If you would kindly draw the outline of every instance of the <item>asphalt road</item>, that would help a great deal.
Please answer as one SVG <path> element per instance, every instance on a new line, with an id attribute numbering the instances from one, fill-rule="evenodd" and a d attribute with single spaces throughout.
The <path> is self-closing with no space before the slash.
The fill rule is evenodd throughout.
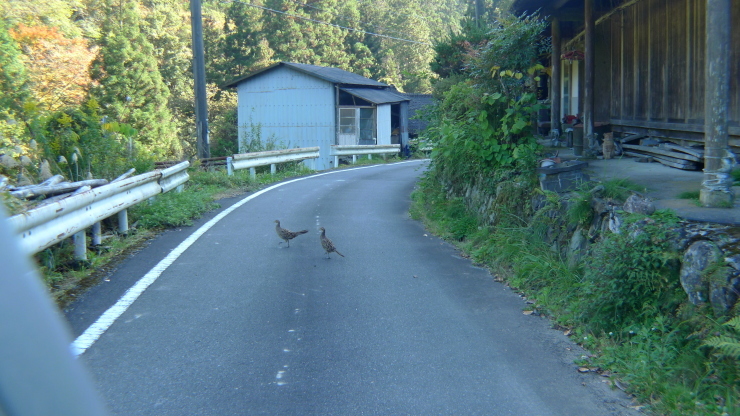
<path id="1" fill-rule="evenodd" d="M 426 233 L 422 225 L 408 217 L 409 196 L 425 162 L 414 161 L 331 172 L 284 183 L 260 194 L 225 201 L 234 210 L 213 223 L 214 213 L 194 226 L 166 233 L 119 266 L 118 270 L 65 312 L 76 336 L 81 334 L 132 285 L 204 224 L 211 226 L 166 268 L 160 267 L 157 277 L 81 356 L 114 415 L 620 415 L 635 414 L 620 391 L 610 390 L 598 375 L 577 373 L 573 360 L 585 353 L 542 318 L 522 314 L 524 303 L 519 296 L 459 255 L 452 246 Z M 275 218 L 290 230 L 309 229 L 285 247 L 274 232 Z M 325 258 L 317 228 L 322 226 L 344 257 Z"/>

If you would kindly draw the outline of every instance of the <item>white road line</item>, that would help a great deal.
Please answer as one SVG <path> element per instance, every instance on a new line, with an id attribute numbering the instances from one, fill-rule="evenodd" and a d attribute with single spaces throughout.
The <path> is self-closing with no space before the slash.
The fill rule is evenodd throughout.
<path id="1" fill-rule="evenodd" d="M 337 170 L 299 178 L 277 184 L 254 193 L 226 209 L 203 225 L 181 243 L 130 288 L 124 294 L 116 303 L 107 310 L 71 344 L 70 348 L 75 356 L 81 355 L 96 342 L 99 338 L 127 309 L 175 260 L 206 232 L 226 216 L 246 203 L 260 195 L 274 189 L 291 183 L 307 179 L 331 174 L 388 165 L 373 165 L 362 167 Z M 397 164 L 413 163 L 417 161 L 398 162 Z"/>

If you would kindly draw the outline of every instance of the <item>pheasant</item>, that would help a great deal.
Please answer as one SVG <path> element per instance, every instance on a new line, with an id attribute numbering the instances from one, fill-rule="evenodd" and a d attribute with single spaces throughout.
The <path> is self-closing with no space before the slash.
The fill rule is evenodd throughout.
<path id="1" fill-rule="evenodd" d="M 289 241 L 299 235 L 304 234 L 308 232 L 308 230 L 303 230 L 295 232 L 285 229 L 280 226 L 280 220 L 275 220 L 276 225 L 275 229 L 278 236 L 283 240 L 288 243 L 289 248 Z M 278 243 L 282 245 L 282 241 Z"/>
<path id="2" fill-rule="evenodd" d="M 320 227 L 321 234 L 320 238 L 323 249 L 325 250 L 327 254 L 327 258 L 330 258 L 329 253 L 334 252 L 339 255 L 343 257 L 344 257 L 344 255 L 337 251 L 333 243 L 330 239 L 326 237 L 325 233 L 325 229 L 324 227 Z"/>

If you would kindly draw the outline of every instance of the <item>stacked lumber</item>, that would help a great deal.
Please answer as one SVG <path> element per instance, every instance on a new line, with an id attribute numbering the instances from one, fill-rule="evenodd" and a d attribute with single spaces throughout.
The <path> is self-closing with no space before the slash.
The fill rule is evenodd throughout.
<path id="1" fill-rule="evenodd" d="M 26 201 L 25 205 L 26 209 L 30 209 L 56 202 L 69 196 L 81 193 L 91 189 L 128 178 L 135 172 L 135 169 L 131 169 L 112 181 L 104 179 L 91 179 L 72 182 L 66 181 L 62 175 L 55 175 L 40 183 L 22 186 L 17 186 L 10 184 L 7 178 L 0 176 L 0 192 L 4 192 L 20 201 L 21 200 Z"/>
<path id="2" fill-rule="evenodd" d="M 662 164 L 667 166 L 684 170 L 699 170 L 703 162 L 703 149 L 691 148 L 693 147 L 680 146 L 673 143 L 665 142 L 654 146 L 631 144 L 624 143 L 621 145 L 625 155 L 636 157 L 648 157 Z"/>

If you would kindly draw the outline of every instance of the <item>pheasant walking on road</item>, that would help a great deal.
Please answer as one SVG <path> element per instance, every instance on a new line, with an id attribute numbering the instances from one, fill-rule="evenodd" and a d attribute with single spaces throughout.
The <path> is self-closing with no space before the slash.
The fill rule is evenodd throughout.
<path id="1" fill-rule="evenodd" d="M 288 243 L 289 248 L 289 241 L 299 235 L 304 234 L 308 232 L 308 230 L 303 230 L 295 232 L 286 229 L 281 227 L 279 220 L 275 220 L 276 225 L 275 229 L 278 236 L 283 240 Z M 278 243 L 282 245 L 282 241 Z"/>
<path id="2" fill-rule="evenodd" d="M 320 227 L 321 234 L 320 238 L 323 249 L 325 250 L 327 254 L 327 258 L 330 258 L 330 253 L 333 252 L 343 257 L 344 257 L 344 255 L 337 251 L 333 243 L 330 239 L 326 237 L 324 227 Z"/>

